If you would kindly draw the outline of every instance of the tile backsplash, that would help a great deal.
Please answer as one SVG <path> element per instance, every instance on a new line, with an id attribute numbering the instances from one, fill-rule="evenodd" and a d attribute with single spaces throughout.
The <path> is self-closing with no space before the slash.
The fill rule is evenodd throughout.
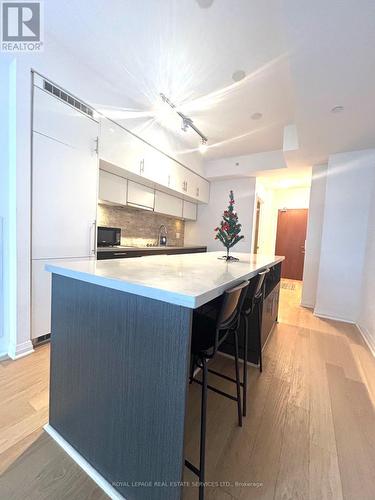
<path id="1" fill-rule="evenodd" d="M 125 246 L 137 246 L 142 247 L 147 245 L 156 243 L 158 235 L 159 227 L 163 224 L 167 227 L 168 235 L 168 245 L 173 246 L 184 246 L 184 237 L 185 221 L 157 213 L 130 207 L 122 207 L 103 204 L 98 204 L 98 226 L 120 227 L 122 230 L 121 244 Z"/>

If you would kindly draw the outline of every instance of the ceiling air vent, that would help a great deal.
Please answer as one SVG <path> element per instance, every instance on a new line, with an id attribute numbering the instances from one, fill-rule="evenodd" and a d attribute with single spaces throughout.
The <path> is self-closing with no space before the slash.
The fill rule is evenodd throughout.
<path id="1" fill-rule="evenodd" d="M 79 110 L 88 116 L 93 117 L 93 109 L 92 109 L 83 103 L 52 84 L 45 80 L 43 82 L 44 90 L 52 94 L 56 97 L 67 103 L 73 107 Z"/>

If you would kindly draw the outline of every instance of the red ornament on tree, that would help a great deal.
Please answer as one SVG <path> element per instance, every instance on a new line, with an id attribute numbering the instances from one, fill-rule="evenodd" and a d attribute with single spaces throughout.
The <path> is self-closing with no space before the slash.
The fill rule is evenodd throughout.
<path id="1" fill-rule="evenodd" d="M 238 221 L 238 216 L 236 212 L 234 212 L 234 197 L 232 189 L 229 194 L 229 204 L 228 209 L 224 211 L 222 220 L 219 227 L 216 227 L 214 231 L 216 232 L 215 239 L 220 240 L 222 244 L 227 248 L 227 254 L 224 260 L 239 260 L 229 255 L 229 250 L 242 239 L 245 237 L 240 235 L 241 229 L 241 225 Z"/>

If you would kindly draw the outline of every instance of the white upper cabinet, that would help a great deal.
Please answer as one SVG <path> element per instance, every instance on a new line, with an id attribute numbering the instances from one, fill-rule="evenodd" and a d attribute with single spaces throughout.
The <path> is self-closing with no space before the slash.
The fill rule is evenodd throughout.
<path id="1" fill-rule="evenodd" d="M 183 218 L 191 220 L 197 220 L 197 204 L 189 202 L 185 200 L 183 202 Z"/>
<path id="2" fill-rule="evenodd" d="M 100 133 L 99 154 L 100 158 L 127 171 L 140 175 L 142 163 L 144 157 L 143 148 L 144 143 L 115 123 L 107 119 L 103 118 L 100 122 Z"/>
<path id="3" fill-rule="evenodd" d="M 202 177 L 198 176 L 197 180 L 196 191 L 196 196 L 198 200 L 204 203 L 208 203 L 209 199 L 210 185 L 208 181 Z"/>
<path id="4" fill-rule="evenodd" d="M 107 202 L 122 205 L 126 205 L 127 199 L 127 181 L 126 179 L 100 169 L 99 174 L 99 200 L 103 202 Z"/>
<path id="5" fill-rule="evenodd" d="M 143 151 L 143 157 L 141 163 L 140 175 L 145 178 L 163 186 L 168 186 L 169 166 L 169 162 L 171 161 L 168 157 L 149 145 L 144 144 Z"/>
<path id="6" fill-rule="evenodd" d="M 209 183 L 207 180 L 191 171 L 175 161 L 171 160 L 169 182 L 168 187 L 184 195 L 197 200 L 198 202 L 208 203 L 209 199 Z"/>
<path id="7" fill-rule="evenodd" d="M 94 152 L 96 148 L 96 140 L 98 136 L 98 123 L 47 92 L 39 88 L 34 86 L 33 107 L 33 121 L 32 125 L 33 131 L 37 132 L 47 137 L 57 140 L 62 143 L 78 149 L 87 149 L 88 145 L 91 151 Z"/>
<path id="8" fill-rule="evenodd" d="M 160 213 L 178 217 L 182 217 L 183 205 L 183 200 L 176 197 L 160 191 L 155 191 L 155 202 L 154 211 Z"/>
<path id="9" fill-rule="evenodd" d="M 115 123 L 103 117 L 100 122 L 100 132 L 99 155 L 101 159 L 109 163 L 126 171 L 141 177 L 147 181 L 172 190 L 182 195 L 198 202 L 208 202 L 209 182 L 195 173 L 130 133 Z"/>
<path id="10" fill-rule="evenodd" d="M 190 170 L 186 169 L 185 177 L 186 179 L 185 190 L 185 194 L 190 197 L 198 199 L 197 192 L 198 182 L 199 176 L 190 171 Z"/>
<path id="11" fill-rule="evenodd" d="M 186 179 L 185 174 L 185 168 L 172 159 L 169 165 L 168 176 L 169 174 L 168 181 L 168 187 L 181 194 L 185 194 L 184 188 Z"/>
<path id="12" fill-rule="evenodd" d="M 148 187 L 129 180 L 128 183 L 128 190 L 127 203 L 132 206 L 135 206 L 146 209 L 153 210 L 154 207 L 155 195 L 154 189 Z"/>

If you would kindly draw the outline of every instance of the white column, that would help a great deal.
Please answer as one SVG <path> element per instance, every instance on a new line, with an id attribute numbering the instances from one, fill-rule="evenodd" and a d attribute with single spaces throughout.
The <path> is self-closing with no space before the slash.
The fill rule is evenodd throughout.
<path id="1" fill-rule="evenodd" d="M 367 239 L 368 224 L 373 184 L 375 177 L 375 149 L 331 155 L 329 159 L 328 166 L 319 271 L 315 312 L 318 316 L 341 320 L 355 323 L 358 319 L 362 287 L 362 276 Z"/>
<path id="2" fill-rule="evenodd" d="M 303 284 L 301 304 L 306 307 L 314 308 L 316 300 L 316 295 L 321 247 L 322 229 L 324 214 L 327 167 L 327 165 L 313 166 L 311 184 L 309 208 L 307 232 L 303 279 Z"/>
<path id="3" fill-rule="evenodd" d="M 12 250 L 9 256 L 9 340 L 8 355 L 14 359 L 26 355 L 33 351 L 33 347 L 30 337 L 30 192 L 31 160 L 30 130 L 31 104 L 31 73 L 29 67 L 18 58 L 11 61 L 9 87 L 10 91 L 9 100 L 10 110 L 9 131 L 9 241 Z"/>

